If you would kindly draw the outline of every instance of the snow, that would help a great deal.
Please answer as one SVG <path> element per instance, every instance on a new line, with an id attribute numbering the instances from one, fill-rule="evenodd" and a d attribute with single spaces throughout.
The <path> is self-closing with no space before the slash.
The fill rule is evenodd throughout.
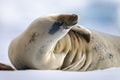
<path id="1" fill-rule="evenodd" d="M 109 68 L 111 69 L 99 70 L 94 71 L 80 72 L 71 72 L 65 71 L 49 70 L 33 70 L 17 71 L 0 71 L 0 80 L 120 80 L 120 68 Z"/>

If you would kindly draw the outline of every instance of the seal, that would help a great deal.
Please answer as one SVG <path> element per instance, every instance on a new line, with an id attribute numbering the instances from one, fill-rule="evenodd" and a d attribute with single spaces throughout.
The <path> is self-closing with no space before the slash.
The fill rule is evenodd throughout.
<path id="1" fill-rule="evenodd" d="M 87 71 L 91 70 L 104 69 L 112 67 L 119 67 L 120 65 L 120 42 L 120 37 L 115 36 L 99 32 L 89 29 L 86 28 L 82 26 L 76 25 L 74 24 L 77 24 L 78 16 L 75 14 L 60 14 L 56 15 L 52 15 L 41 17 L 40 17 L 32 22 L 25 31 L 24 31 L 14 39 L 11 42 L 9 48 L 9 56 L 10 60 L 16 69 L 20 70 L 29 69 L 49 70 L 58 70 L 77 71 Z"/>

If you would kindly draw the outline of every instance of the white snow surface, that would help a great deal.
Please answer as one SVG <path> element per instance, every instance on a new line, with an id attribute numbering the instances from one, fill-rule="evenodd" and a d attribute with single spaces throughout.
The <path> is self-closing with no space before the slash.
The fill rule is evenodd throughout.
<path id="1" fill-rule="evenodd" d="M 109 68 L 111 69 L 99 70 L 94 71 L 80 72 L 76 72 L 66 71 L 50 70 L 26 70 L 22 71 L 24 70 L 18 71 L 0 71 L 0 80 L 120 80 L 120 68 Z"/>

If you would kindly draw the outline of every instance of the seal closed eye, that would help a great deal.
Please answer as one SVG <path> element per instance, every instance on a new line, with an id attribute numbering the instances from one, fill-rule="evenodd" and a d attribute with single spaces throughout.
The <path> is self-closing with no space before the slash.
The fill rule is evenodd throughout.
<path id="1" fill-rule="evenodd" d="M 57 22 L 53 22 L 55 23 L 53 24 L 51 29 L 49 30 L 49 34 L 53 34 L 57 32 L 64 23 L 65 22 L 59 21 L 55 21 Z"/>

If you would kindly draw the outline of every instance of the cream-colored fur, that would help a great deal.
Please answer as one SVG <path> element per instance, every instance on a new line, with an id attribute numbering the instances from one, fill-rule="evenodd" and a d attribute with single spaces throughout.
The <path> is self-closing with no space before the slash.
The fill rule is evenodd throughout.
<path id="1" fill-rule="evenodd" d="M 15 67 L 17 69 L 42 69 L 47 70 L 45 69 L 53 70 L 58 69 L 62 70 L 81 71 L 94 70 L 99 69 L 103 69 L 111 67 L 119 67 L 120 65 L 120 42 L 120 37 L 117 37 L 110 35 L 91 30 L 84 27 L 75 25 L 77 22 L 77 15 L 73 14 L 61 14 L 57 15 L 53 15 L 44 17 L 41 17 L 32 22 L 24 32 L 23 32 L 12 41 L 9 47 L 9 57 L 12 63 Z"/>

